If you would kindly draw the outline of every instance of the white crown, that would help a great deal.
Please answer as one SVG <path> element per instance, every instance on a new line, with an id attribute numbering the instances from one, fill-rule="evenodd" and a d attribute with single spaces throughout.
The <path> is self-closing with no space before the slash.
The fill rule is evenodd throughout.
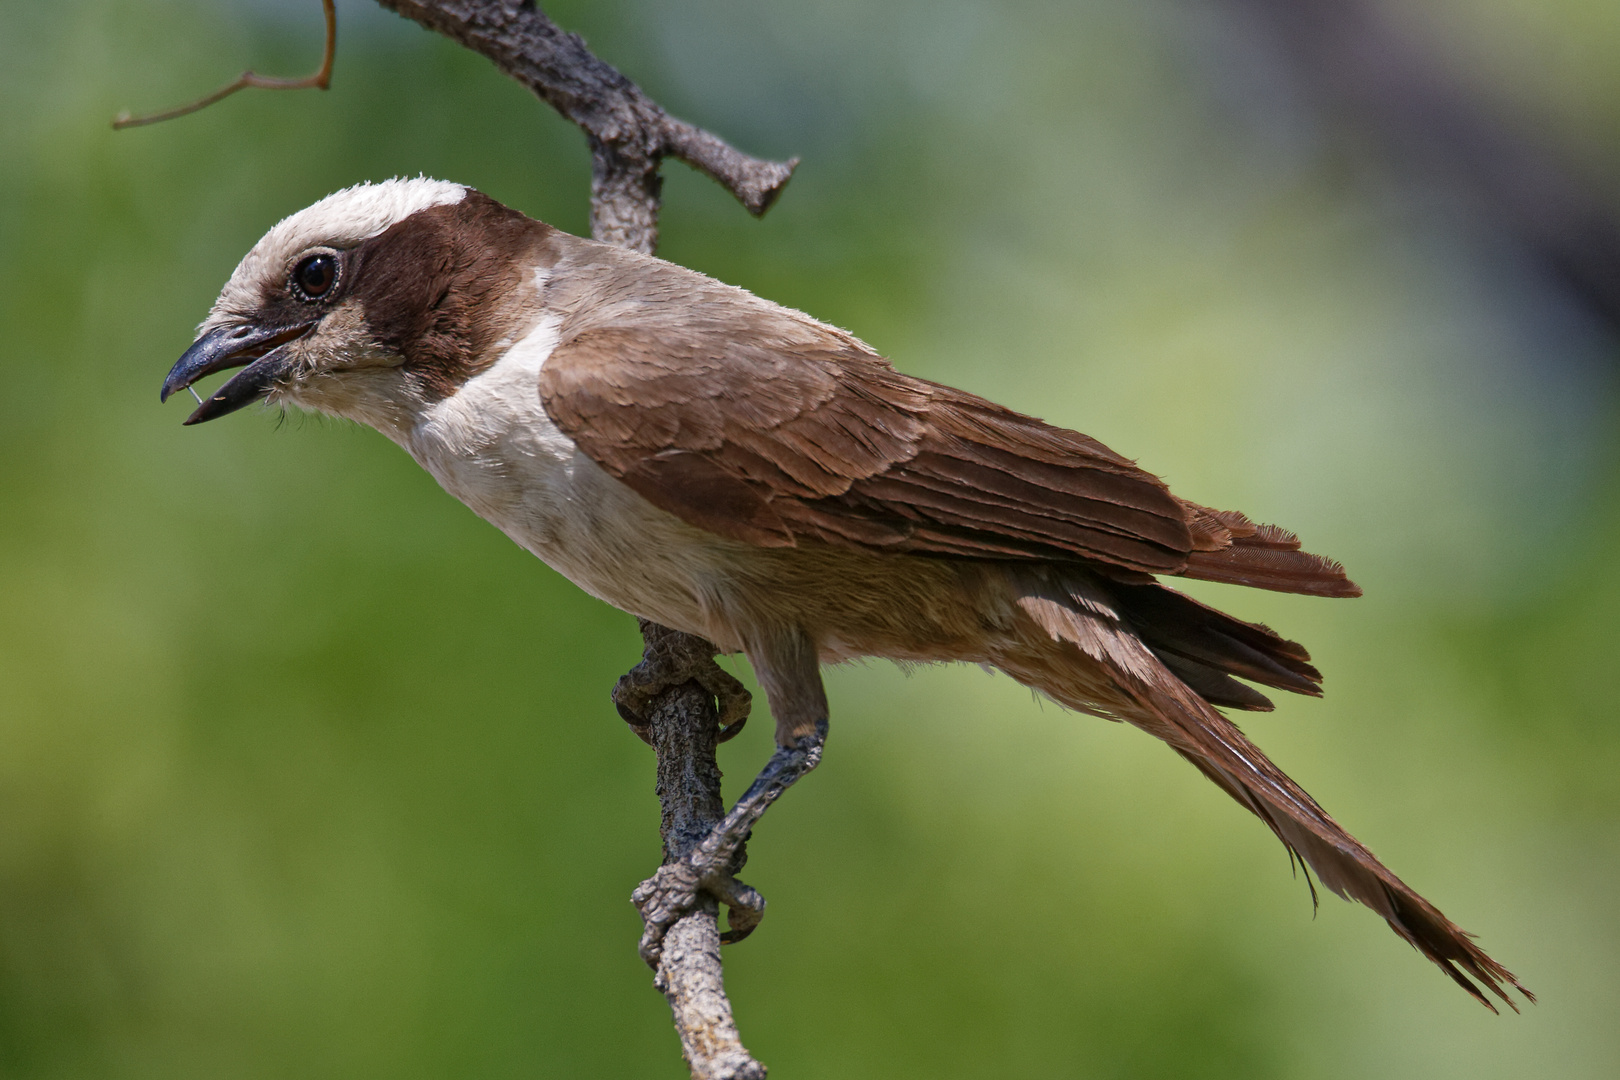
<path id="1" fill-rule="evenodd" d="M 345 249 L 378 234 L 415 213 L 434 206 L 459 203 L 468 191 L 463 185 L 420 177 L 390 179 L 377 184 L 363 183 L 337 192 L 280 221 L 244 256 L 198 331 L 198 335 L 223 323 L 250 317 L 262 302 L 265 285 L 282 280 L 294 256 L 316 245 Z"/>

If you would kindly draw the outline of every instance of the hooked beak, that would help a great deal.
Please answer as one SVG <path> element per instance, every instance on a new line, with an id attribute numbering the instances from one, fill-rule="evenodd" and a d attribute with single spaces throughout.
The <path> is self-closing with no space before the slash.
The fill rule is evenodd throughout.
<path id="1" fill-rule="evenodd" d="M 246 365 L 244 369 L 222 386 L 183 422 L 187 425 L 201 423 L 233 412 L 268 394 L 276 380 L 290 366 L 291 360 L 281 347 L 304 336 L 314 328 L 316 320 L 287 327 L 264 328 L 251 325 L 218 328 L 207 333 L 193 343 L 172 368 L 164 382 L 160 397 L 161 402 L 211 373 Z"/>

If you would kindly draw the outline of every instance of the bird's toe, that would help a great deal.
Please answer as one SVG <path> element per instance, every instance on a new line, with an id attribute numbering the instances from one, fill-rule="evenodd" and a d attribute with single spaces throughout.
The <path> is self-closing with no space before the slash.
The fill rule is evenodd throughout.
<path id="1" fill-rule="evenodd" d="M 639 944 L 639 952 L 644 961 L 656 970 L 661 957 L 664 937 L 677 921 L 699 907 L 706 893 L 729 908 L 728 931 L 720 935 L 723 943 L 739 941 L 751 933 L 763 917 L 766 902 L 761 894 L 724 871 L 702 868 L 689 857 L 665 865 L 635 889 L 631 898 L 644 920 L 644 931 Z"/>

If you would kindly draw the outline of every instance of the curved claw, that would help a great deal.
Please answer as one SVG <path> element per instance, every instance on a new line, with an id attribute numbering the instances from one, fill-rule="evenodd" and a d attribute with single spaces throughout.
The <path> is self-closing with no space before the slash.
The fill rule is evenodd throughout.
<path id="1" fill-rule="evenodd" d="M 647 713 L 654 699 L 668 689 L 693 680 L 716 699 L 720 727 L 716 742 L 725 742 L 736 736 L 744 727 L 751 711 L 751 694 L 741 682 L 718 665 L 711 654 L 707 656 L 697 655 L 674 656 L 652 652 L 617 681 L 611 695 L 616 709 L 638 738 L 652 745 Z"/>
<path id="2" fill-rule="evenodd" d="M 760 924 L 765 913 L 766 900 L 758 891 L 728 874 L 718 881 L 709 885 L 709 889 L 728 909 L 728 930 L 722 933 L 720 939 L 723 944 L 729 944 L 744 940 Z"/>
<path id="3" fill-rule="evenodd" d="M 650 746 L 653 745 L 650 726 L 645 722 L 645 717 L 635 712 L 627 700 L 621 700 L 620 690 L 628 676 L 623 676 L 615 686 L 613 693 L 613 701 L 617 712 L 639 739 Z"/>

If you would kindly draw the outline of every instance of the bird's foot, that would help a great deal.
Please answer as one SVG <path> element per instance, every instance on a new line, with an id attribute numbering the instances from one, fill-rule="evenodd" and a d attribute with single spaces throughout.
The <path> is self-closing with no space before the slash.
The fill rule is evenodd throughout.
<path id="1" fill-rule="evenodd" d="M 698 907 L 704 893 L 713 896 L 729 908 L 728 930 L 721 934 L 721 943 L 737 942 L 748 936 L 764 917 L 765 899 L 760 893 L 738 880 L 722 866 L 712 865 L 712 860 L 693 858 L 694 854 L 660 867 L 656 874 L 639 885 L 630 897 L 644 919 L 644 930 L 638 948 L 643 961 L 656 970 L 661 956 L 665 935 L 678 920 Z"/>
<path id="2" fill-rule="evenodd" d="M 674 923 L 697 907 L 706 892 L 729 907 L 729 930 L 720 937 L 723 943 L 739 942 L 751 932 L 763 918 L 765 903 L 763 896 L 734 877 L 738 852 L 765 811 L 787 788 L 819 764 L 827 730 L 824 719 L 812 734 L 798 738 L 795 746 L 779 747 L 736 805 L 684 856 L 666 864 L 635 890 L 631 897 L 645 924 L 638 951 L 646 963 L 657 969 L 665 935 Z"/>
<path id="3" fill-rule="evenodd" d="M 747 722 L 751 707 L 751 694 L 742 683 L 715 662 L 715 646 L 700 638 L 672 631 L 646 620 L 640 620 L 646 645 L 643 660 L 618 680 L 612 692 L 612 698 L 618 712 L 639 738 L 651 744 L 648 715 L 653 699 L 669 689 L 693 680 L 716 699 L 721 730 L 716 741 L 724 742 L 738 734 Z"/>

